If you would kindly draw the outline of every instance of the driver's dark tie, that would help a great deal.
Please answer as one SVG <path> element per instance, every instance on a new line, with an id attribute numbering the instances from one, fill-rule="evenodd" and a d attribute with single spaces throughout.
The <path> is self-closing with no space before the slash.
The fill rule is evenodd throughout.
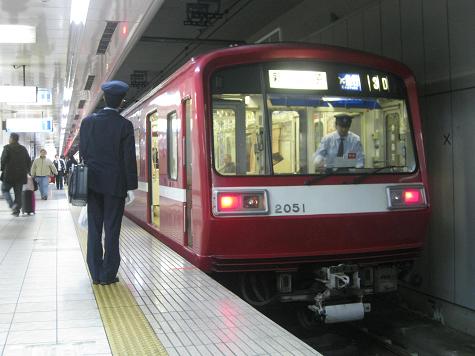
<path id="1" fill-rule="evenodd" d="M 343 157 L 344 149 L 344 145 L 343 143 L 344 139 L 342 138 L 340 138 L 340 141 L 337 154 L 337 157 Z"/>

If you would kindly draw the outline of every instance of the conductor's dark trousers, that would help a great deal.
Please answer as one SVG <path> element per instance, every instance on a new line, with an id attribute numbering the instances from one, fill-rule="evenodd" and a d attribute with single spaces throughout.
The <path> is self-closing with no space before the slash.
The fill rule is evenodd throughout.
<path id="1" fill-rule="evenodd" d="M 125 203 L 125 198 L 102 194 L 89 190 L 87 207 L 88 225 L 87 260 L 88 265 L 91 276 L 94 281 L 108 282 L 113 280 L 116 276 L 119 268 L 120 262 L 119 241 L 121 226 Z M 103 226 L 105 232 L 104 249 L 102 245 L 102 236 Z"/>

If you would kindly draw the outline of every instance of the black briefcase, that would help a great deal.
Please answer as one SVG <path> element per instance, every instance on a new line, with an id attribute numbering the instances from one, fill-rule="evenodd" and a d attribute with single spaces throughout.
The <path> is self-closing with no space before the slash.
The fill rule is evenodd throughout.
<path id="1" fill-rule="evenodd" d="M 69 198 L 69 202 L 74 206 L 84 206 L 87 204 L 87 200 L 88 184 L 87 180 L 88 172 L 88 167 L 83 164 L 79 164 L 74 166 L 72 171 L 68 185 Z"/>

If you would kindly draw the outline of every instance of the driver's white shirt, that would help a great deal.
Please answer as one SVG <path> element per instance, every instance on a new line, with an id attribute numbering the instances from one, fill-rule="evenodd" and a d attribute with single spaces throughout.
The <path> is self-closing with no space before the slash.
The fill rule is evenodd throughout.
<path id="1" fill-rule="evenodd" d="M 342 158 L 350 160 L 355 160 L 355 168 L 364 168 L 364 157 L 363 148 L 359 136 L 349 131 L 347 136 L 342 137 L 335 131 L 323 137 L 319 146 L 315 154 L 314 162 L 316 166 L 321 166 L 321 162 L 323 161 L 325 167 L 334 167 L 340 142 L 340 138 L 343 138 L 344 149 Z"/>

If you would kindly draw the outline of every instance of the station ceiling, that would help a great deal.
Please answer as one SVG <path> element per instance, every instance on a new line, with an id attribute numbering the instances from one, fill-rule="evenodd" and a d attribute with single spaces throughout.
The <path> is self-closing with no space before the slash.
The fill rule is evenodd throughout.
<path id="1" fill-rule="evenodd" d="M 255 34 L 277 18 L 297 6 L 305 5 L 310 0 L 116 0 L 112 2 L 104 0 L 90 0 L 86 20 L 82 22 L 71 22 L 71 6 L 88 4 L 88 0 L 1 0 L 0 5 L 0 24 L 22 24 L 36 26 L 36 44 L 0 44 L 0 85 L 30 85 L 50 89 L 53 103 L 46 105 L 15 105 L 0 102 L 0 116 L 2 120 L 13 119 L 53 117 L 53 133 L 36 134 L 37 146 L 53 145 L 62 151 L 77 148 L 77 135 L 81 119 L 102 106 L 100 84 L 106 80 L 117 79 L 125 81 L 131 85 L 127 100 L 131 103 L 168 76 L 191 57 L 213 49 L 256 41 Z M 372 1 L 371 0 L 315 0 L 336 18 L 341 18 Z M 32 135 L 26 134 L 24 140 L 33 140 Z M 202 15 L 205 8 L 210 15 Z M 316 23 L 320 14 L 315 14 Z"/>

